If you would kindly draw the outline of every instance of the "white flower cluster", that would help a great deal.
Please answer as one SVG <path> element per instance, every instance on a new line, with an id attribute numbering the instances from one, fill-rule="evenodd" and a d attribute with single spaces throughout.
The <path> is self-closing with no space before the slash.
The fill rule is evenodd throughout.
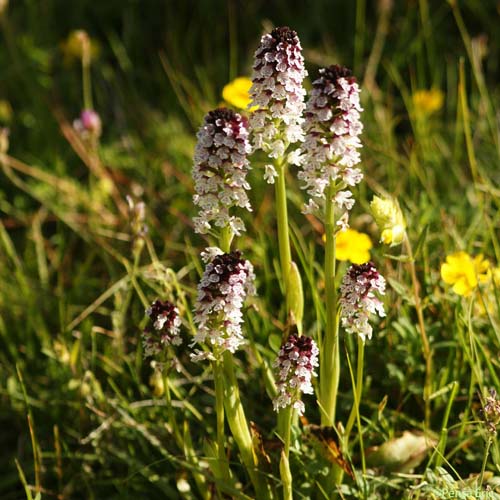
<path id="1" fill-rule="evenodd" d="M 217 227 L 223 228 L 229 226 L 235 235 L 240 235 L 245 229 L 243 221 L 239 218 L 229 214 L 230 208 L 236 206 L 252 211 L 246 191 L 251 188 L 245 177 L 250 167 L 247 156 L 251 149 L 248 139 L 248 130 L 247 119 L 231 110 L 225 108 L 221 108 L 210 112 L 206 116 L 204 122 L 197 135 L 198 141 L 195 149 L 193 175 L 196 193 L 193 198 L 194 204 L 200 208 L 199 215 L 193 219 L 196 233 L 206 234 L 212 227 L 212 223 Z"/>
<path id="2" fill-rule="evenodd" d="M 302 130 L 305 90 L 302 85 L 303 80 L 307 74 L 304 64 L 300 42 L 296 32 L 287 27 L 275 28 L 275 29 L 261 38 L 261 44 L 255 53 L 255 58 L 253 68 L 253 83 L 250 90 L 251 102 L 250 107 L 257 106 L 256 110 L 251 113 L 249 121 L 252 132 L 252 143 L 254 150 L 261 149 L 272 158 L 278 158 L 284 155 L 289 145 L 304 139 Z M 266 180 L 271 183 L 275 180 L 271 170 L 267 166 L 266 171 Z M 296 156 L 292 152 L 288 162 L 296 161 Z"/>
<path id="3" fill-rule="evenodd" d="M 337 183 L 336 195 L 334 201 L 339 209 L 347 211 L 351 209 L 354 203 L 351 192 L 343 189 L 354 186 L 362 180 L 362 171 L 353 167 L 361 161 L 358 149 L 362 146 L 359 137 L 363 128 L 360 118 L 361 109 L 359 98 L 359 87 L 351 73 L 347 68 L 334 65 L 320 70 L 320 77 L 313 82 L 313 88 L 306 107 L 304 124 L 305 140 L 301 147 L 302 156 L 300 160 L 301 168 L 297 178 L 305 182 L 304 188 L 310 196 L 303 213 L 312 213 L 320 208 L 320 203 L 324 200 L 326 187 L 332 182 Z"/>
<path id="4" fill-rule="evenodd" d="M 319 351 L 317 346 L 313 339 L 303 336 L 290 335 L 286 343 L 281 347 L 276 360 L 273 365 L 277 372 L 277 382 L 278 394 L 273 401 L 274 410 L 278 412 L 280 408 L 285 408 L 289 406 L 297 410 L 299 415 L 303 414 L 305 409 L 304 404 L 301 400 L 301 393 L 309 394 L 313 394 L 313 388 L 311 384 L 311 378 L 316 375 L 314 368 L 318 366 L 318 357 Z"/>
<path id="5" fill-rule="evenodd" d="M 180 336 L 180 329 L 181 321 L 178 309 L 171 302 L 156 300 L 145 312 L 150 319 L 150 323 L 145 329 L 143 333 L 144 356 L 153 356 L 159 354 L 169 345 L 179 345 L 183 342 Z"/>
<path id="6" fill-rule="evenodd" d="M 374 291 L 384 295 L 386 284 L 385 279 L 380 275 L 372 263 L 369 262 L 361 265 L 352 264 L 343 279 L 340 291 L 340 300 L 342 324 L 347 332 L 359 335 L 364 342 L 372 337 L 372 327 L 368 322 L 370 314 L 377 314 L 381 317 L 385 317 L 385 313 L 382 302 L 374 295 Z"/>
<path id="7" fill-rule="evenodd" d="M 198 287 L 198 294 L 194 312 L 194 320 L 198 328 L 191 347 L 197 344 L 205 344 L 209 349 L 205 351 L 197 349 L 191 354 L 191 360 L 196 361 L 207 359 L 214 359 L 228 349 L 233 354 L 243 342 L 243 337 L 241 327 L 243 320 L 242 309 L 244 301 L 247 295 L 255 293 L 253 267 L 249 261 L 242 259 L 239 251 L 224 253 L 218 247 L 209 247 L 202 254 L 202 258 L 207 265 Z"/>

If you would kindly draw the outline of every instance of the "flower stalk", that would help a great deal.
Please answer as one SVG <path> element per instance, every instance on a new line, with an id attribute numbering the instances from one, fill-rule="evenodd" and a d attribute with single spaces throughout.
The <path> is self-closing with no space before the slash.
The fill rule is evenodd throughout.
<path id="1" fill-rule="evenodd" d="M 325 275 L 325 291 L 326 319 L 325 332 L 320 353 L 320 396 L 321 420 L 323 426 L 335 426 L 336 404 L 340 374 L 339 335 L 337 305 L 337 296 L 335 283 L 336 265 L 335 249 L 336 245 L 336 229 L 334 197 L 335 189 L 332 181 L 328 188 L 325 204 L 325 232 L 326 236 L 324 269 Z"/>

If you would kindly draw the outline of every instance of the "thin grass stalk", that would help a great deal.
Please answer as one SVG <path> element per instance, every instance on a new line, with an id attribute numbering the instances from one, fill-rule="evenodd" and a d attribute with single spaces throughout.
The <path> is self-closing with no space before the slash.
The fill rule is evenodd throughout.
<path id="1" fill-rule="evenodd" d="M 417 314 L 418 324 L 422 342 L 422 349 L 425 362 L 425 376 L 423 396 L 425 408 L 425 424 L 428 429 L 430 425 L 431 410 L 430 406 L 431 402 L 430 396 L 432 391 L 432 353 L 426 332 L 422 304 L 419 291 L 420 285 L 416 272 L 414 254 L 407 234 L 405 231 L 403 243 L 409 258 L 408 263 L 412 282 L 412 286 L 415 303 L 415 307 Z"/>
<path id="2" fill-rule="evenodd" d="M 82 76 L 83 98 L 84 109 L 93 109 L 93 105 L 91 85 L 90 65 L 91 61 L 91 47 L 90 40 L 87 34 L 83 32 L 81 38 L 82 52 L 82 56 L 81 60 L 82 64 Z"/>
<path id="3" fill-rule="evenodd" d="M 483 489 L 482 488 L 486 466 L 489 455 L 490 448 L 492 444 L 492 438 L 490 437 L 489 436 L 486 445 L 486 447 L 482 463 L 481 471 L 479 481 L 479 489 Z"/>
<path id="4" fill-rule="evenodd" d="M 436 454 L 435 467 L 441 467 L 442 465 L 445 453 L 448 434 L 448 422 L 452 406 L 458 391 L 459 387 L 459 383 L 456 381 L 454 381 L 452 387 L 450 396 L 445 411 L 443 418 L 442 423 L 439 441 L 436 450 Z M 428 465 L 428 468 L 432 461 L 432 456 Z"/>
<path id="5" fill-rule="evenodd" d="M 359 411 L 359 404 L 361 400 L 363 388 L 364 355 L 364 341 L 358 336 L 357 343 L 357 368 L 355 386 L 353 382 L 354 396 L 354 404 L 351 410 L 344 432 L 344 441 L 348 446 L 349 436 Z"/>

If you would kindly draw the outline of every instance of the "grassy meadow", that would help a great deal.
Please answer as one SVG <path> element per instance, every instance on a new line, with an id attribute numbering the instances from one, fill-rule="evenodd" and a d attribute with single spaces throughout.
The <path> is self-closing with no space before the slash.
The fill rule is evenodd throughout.
<path id="1" fill-rule="evenodd" d="M 195 233 L 192 171 L 197 132 L 207 112 L 220 106 L 234 106 L 221 96 L 224 86 L 241 75 L 251 78 L 254 53 L 262 36 L 276 26 L 290 26 L 300 37 L 308 76 L 303 85 L 310 90 L 320 68 L 338 63 L 352 69 L 361 89 L 363 131 L 360 167 L 365 179 L 352 190 L 356 203 L 350 212 L 350 227 L 370 238 L 366 250 L 387 282 L 384 317 L 373 321 L 373 336 L 364 347 L 364 369 L 359 389 L 359 347 L 354 336 L 340 331 L 340 375 L 334 428 L 325 425 L 317 403 L 318 379 L 312 381 L 317 393 L 304 396 L 305 418 L 292 418 L 289 461 L 295 499 L 357 498 L 376 499 L 500 498 L 500 449 L 495 427 L 500 425 L 500 379 L 500 7 L 496 0 L 262 1 L 215 0 L 181 1 L 0 0 L 0 499 L 161 499 L 260 498 L 227 423 L 224 454 L 230 466 L 230 478 L 218 469 L 216 436 L 218 432 L 217 390 L 210 362 L 192 363 L 189 345 L 196 330 L 192 314 L 204 266 L 199 254 L 216 240 Z M 245 346 L 233 355 L 234 375 L 261 465 L 257 475 L 268 485 L 270 498 L 283 498 L 282 440 L 272 400 L 276 393 L 273 365 L 283 339 L 296 327 L 288 314 L 277 240 L 275 190 L 264 179 L 265 154 L 252 154 L 248 194 L 253 211 L 242 215 L 247 231 L 234 241 L 254 267 L 257 294 L 246 302 L 244 313 Z M 320 343 L 328 314 L 325 298 L 325 225 L 315 216 L 301 213 L 305 197 L 295 166 L 288 166 L 286 184 L 291 253 L 301 276 L 304 302 L 299 331 Z M 183 345 L 170 347 L 161 360 L 145 357 L 141 335 L 148 322 L 145 310 L 157 298 L 174 302 L 181 314 Z M 392 246 L 385 244 L 369 207 L 374 195 L 391 197 L 401 206 L 405 238 Z M 74 121 L 86 108 L 98 111 L 103 132 L 89 138 L 79 133 Z M 335 286 L 339 288 L 354 248 L 337 256 Z M 333 487 L 328 474 L 343 466 L 343 480 Z"/>

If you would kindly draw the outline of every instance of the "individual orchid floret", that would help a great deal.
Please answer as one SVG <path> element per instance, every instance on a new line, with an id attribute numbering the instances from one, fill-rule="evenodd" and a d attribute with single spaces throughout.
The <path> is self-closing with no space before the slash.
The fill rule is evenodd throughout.
<path id="1" fill-rule="evenodd" d="M 170 345 L 179 345 L 183 342 L 180 333 L 180 329 L 181 321 L 178 309 L 170 302 L 157 300 L 145 311 L 150 320 L 143 333 L 144 356 L 154 356 L 164 351 Z"/>
<path id="2" fill-rule="evenodd" d="M 234 234 L 239 235 L 245 228 L 243 220 L 230 214 L 230 208 L 239 207 L 252 211 L 246 191 L 251 188 L 246 179 L 247 173 L 250 167 L 247 156 L 251 149 L 248 139 L 248 126 L 247 119 L 234 111 L 224 108 L 220 108 L 208 113 L 205 117 L 204 122 L 197 135 L 198 140 L 195 151 L 194 159 L 193 176 L 195 186 L 194 204 L 199 207 L 199 215 L 193 219 L 196 232 L 204 234 L 210 231 L 213 225 L 219 228 L 230 227 Z"/>
<path id="3" fill-rule="evenodd" d="M 278 356 L 273 365 L 277 373 L 277 384 L 278 394 L 273 401 L 274 410 L 278 411 L 282 408 L 291 407 L 297 410 L 298 414 L 302 415 L 305 409 L 304 404 L 301 399 L 301 393 L 309 394 L 313 394 L 313 388 L 311 382 L 311 378 L 316 375 L 314 370 L 318 365 L 318 358 L 319 350 L 314 340 L 305 336 L 297 336 L 292 334 L 280 349 Z"/>
<path id="4" fill-rule="evenodd" d="M 241 258 L 241 252 L 223 253 L 218 247 L 209 247 L 202 254 L 202 258 L 206 265 L 204 273 L 198 287 L 198 294 L 194 312 L 194 320 L 197 326 L 197 332 L 191 347 L 196 344 L 208 346 L 208 351 L 195 350 L 191 357 L 195 361 L 203 359 L 215 359 L 226 350 L 233 353 L 240 347 L 244 340 L 241 327 L 243 320 L 242 308 L 247 295 L 255 294 L 253 266 L 249 261 Z"/>
<path id="5" fill-rule="evenodd" d="M 73 121 L 73 127 L 82 138 L 86 140 L 92 138 L 99 138 L 101 134 L 102 130 L 102 123 L 99 114 L 95 110 L 91 109 L 84 109 L 81 113 L 79 118 Z"/>
<path id="6" fill-rule="evenodd" d="M 381 242 L 393 246 L 401 244 L 404 239 L 406 228 L 406 223 L 402 212 L 396 199 L 388 197 L 384 198 L 376 196 L 375 195 L 370 205 L 371 212 L 381 232 Z"/>
<path id="7" fill-rule="evenodd" d="M 305 92 L 302 83 L 307 73 L 304 67 L 301 44 L 296 32 L 287 27 L 280 27 L 265 35 L 261 39 L 261 43 L 255 54 L 253 69 L 252 86 L 250 90 L 251 106 L 257 106 L 250 116 L 250 124 L 252 132 L 252 144 L 255 150 L 261 149 L 272 158 L 278 158 L 283 156 L 287 150 L 289 145 L 303 140 L 302 124 L 303 120 L 302 116 L 305 106 L 304 102 Z M 274 179 L 268 175 L 267 180 Z M 297 161 L 296 154 L 293 158 Z"/>
<path id="8" fill-rule="evenodd" d="M 357 334 L 364 341 L 371 339 L 372 333 L 372 327 L 369 323 L 370 314 L 377 314 L 381 317 L 385 317 L 385 312 L 381 301 L 375 294 L 375 292 L 384 296 L 386 284 L 385 280 L 378 272 L 372 262 L 359 265 L 353 264 L 347 271 L 342 283 L 340 291 L 340 300 L 342 324 L 348 333 Z"/>
<path id="9" fill-rule="evenodd" d="M 363 129 L 360 119 L 361 108 L 359 98 L 359 87 L 350 70 L 344 67 L 334 65 L 319 71 L 320 77 L 313 82 L 313 88 L 306 108 L 304 125 L 305 139 L 301 147 L 302 156 L 301 167 L 298 178 L 305 183 L 303 187 L 311 197 L 304 208 L 305 213 L 317 210 L 323 202 L 329 185 L 334 183 L 336 195 L 334 201 L 339 209 L 349 211 L 354 203 L 347 188 L 355 186 L 362 180 L 362 173 L 356 166 L 360 161 L 359 149 L 361 145 L 359 137 Z"/>

